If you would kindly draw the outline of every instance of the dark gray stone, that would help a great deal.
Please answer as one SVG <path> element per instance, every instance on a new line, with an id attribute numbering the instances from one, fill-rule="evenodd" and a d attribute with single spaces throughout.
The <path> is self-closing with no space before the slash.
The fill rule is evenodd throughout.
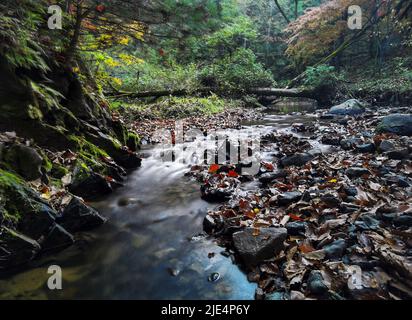
<path id="1" fill-rule="evenodd" d="M 380 143 L 379 147 L 379 151 L 382 152 L 387 152 L 392 151 L 396 148 L 395 147 L 394 143 L 388 140 L 384 140 Z"/>
<path id="2" fill-rule="evenodd" d="M 365 168 L 357 167 L 353 167 L 346 169 L 345 173 L 348 177 L 353 178 L 361 177 L 361 176 L 365 175 L 370 174 L 369 170 Z"/>
<path id="3" fill-rule="evenodd" d="M 315 295 L 322 295 L 326 294 L 329 290 L 325 283 L 321 273 L 317 270 L 313 270 L 309 275 L 307 282 L 307 287 L 310 293 L 314 294 Z"/>
<path id="4" fill-rule="evenodd" d="M 279 170 L 275 172 L 268 172 L 263 174 L 259 177 L 259 181 L 264 184 L 266 184 L 270 183 L 279 178 L 283 178 L 287 176 L 287 172 L 283 170 Z"/>
<path id="5" fill-rule="evenodd" d="M 376 148 L 374 144 L 372 143 L 368 143 L 366 144 L 358 145 L 356 148 L 358 152 L 363 153 L 374 153 L 376 150 Z"/>
<path id="6" fill-rule="evenodd" d="M 343 256 L 347 246 L 346 241 L 342 239 L 338 239 L 323 248 L 328 259 L 333 259 L 340 258 Z"/>
<path id="7" fill-rule="evenodd" d="M 377 128 L 377 132 L 382 133 L 382 132 L 391 133 L 404 136 L 412 136 L 412 114 L 395 114 L 384 117 L 380 123 Z"/>
<path id="8" fill-rule="evenodd" d="M 23 265 L 27 263 L 33 259 L 40 250 L 40 245 L 34 240 L 22 234 L 8 228 L 4 227 L 0 227 L 0 271 Z"/>
<path id="9" fill-rule="evenodd" d="M 76 170 L 74 176 L 74 180 L 69 186 L 69 191 L 75 195 L 83 198 L 87 200 L 91 200 L 112 193 L 113 189 L 111 183 L 106 180 L 106 178 L 99 174 L 92 172 L 85 174 L 76 174 Z"/>
<path id="10" fill-rule="evenodd" d="M 298 153 L 291 156 L 289 156 L 282 158 L 280 162 L 282 166 L 286 167 L 289 166 L 302 166 L 309 162 L 309 161 L 313 160 L 314 156 L 308 153 Z"/>
<path id="11" fill-rule="evenodd" d="M 299 221 L 295 222 L 290 222 L 285 225 L 289 235 L 296 236 L 300 235 L 305 233 L 306 227 L 306 223 L 302 221 Z"/>
<path id="12" fill-rule="evenodd" d="M 400 160 L 407 159 L 410 157 L 410 153 L 408 149 L 407 148 L 401 149 L 400 149 L 389 151 L 383 154 L 386 156 L 390 159 L 396 160 Z"/>
<path id="13" fill-rule="evenodd" d="M 55 221 L 68 231 L 72 233 L 80 231 L 89 230 L 105 223 L 107 219 L 103 217 L 94 209 L 88 206 L 82 201 L 78 197 L 73 197 L 73 198 L 64 210 L 61 217 L 60 217 Z"/>
<path id="14" fill-rule="evenodd" d="M 335 115 L 347 115 L 352 116 L 361 114 L 365 112 L 364 104 L 360 102 L 361 101 L 355 99 L 351 99 L 339 105 L 332 107 L 329 111 L 330 114 Z"/>
<path id="15" fill-rule="evenodd" d="M 287 236 L 287 230 L 284 228 L 261 228 L 259 234 L 255 237 L 253 228 L 246 228 L 245 230 L 234 233 L 233 238 L 234 246 L 247 266 L 251 266 L 256 265 L 264 260 L 272 258 L 284 248 L 284 242 Z"/>
<path id="16" fill-rule="evenodd" d="M 41 243 L 42 251 L 57 251 L 61 250 L 70 246 L 74 243 L 74 239 L 72 235 L 64 229 L 64 228 L 57 224 L 55 224 L 52 228 L 49 233 L 46 237 L 45 241 Z"/>
<path id="17" fill-rule="evenodd" d="M 27 180 L 30 181 L 36 180 L 42 176 L 41 167 L 43 162 L 43 158 L 38 154 L 36 150 L 30 147 L 23 145 L 19 144 L 15 144 L 8 149 L 5 156 L 6 162 L 10 164 L 14 170 Z"/>
<path id="18" fill-rule="evenodd" d="M 298 191 L 294 191 L 290 192 L 286 192 L 278 196 L 278 204 L 281 206 L 286 206 L 294 202 L 298 202 L 302 197 L 302 193 Z"/>

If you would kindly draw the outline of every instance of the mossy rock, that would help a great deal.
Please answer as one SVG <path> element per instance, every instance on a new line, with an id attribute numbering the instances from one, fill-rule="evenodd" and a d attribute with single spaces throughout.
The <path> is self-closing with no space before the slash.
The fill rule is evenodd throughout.
<path id="1" fill-rule="evenodd" d="M 3 225 L 15 227 L 20 232 L 36 240 L 48 232 L 49 228 L 54 224 L 54 220 L 57 213 L 49 206 L 47 202 L 40 198 L 38 194 L 28 187 L 22 179 L 13 173 L 0 169 L 0 206 L 3 210 L 1 219 Z"/>
<path id="2" fill-rule="evenodd" d="M 1 159 L 9 165 L 14 171 L 18 173 L 27 180 L 30 181 L 36 180 L 42 176 L 41 168 L 43 164 L 43 157 L 33 148 L 20 144 L 15 144 L 10 147 L 5 149 L 2 153 L 3 153 L 3 157 Z"/>
<path id="3" fill-rule="evenodd" d="M 60 179 L 64 177 L 65 175 L 69 173 L 69 170 L 63 166 L 59 164 L 53 163 L 52 162 L 52 167 L 50 171 L 50 175 L 54 178 L 56 179 Z"/>
<path id="4" fill-rule="evenodd" d="M 40 250 L 40 245 L 35 241 L 27 237 L 12 229 L 2 226 L 0 229 L 0 271 L 4 270 L 24 264 L 32 260 L 35 256 Z"/>

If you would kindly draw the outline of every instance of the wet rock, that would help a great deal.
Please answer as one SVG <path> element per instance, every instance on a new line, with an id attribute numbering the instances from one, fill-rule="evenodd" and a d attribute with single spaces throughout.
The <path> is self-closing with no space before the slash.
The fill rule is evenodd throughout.
<path id="1" fill-rule="evenodd" d="M 372 143 L 366 143 L 368 144 L 364 144 L 356 146 L 356 150 L 361 153 L 374 153 L 376 149 L 374 144 Z"/>
<path id="2" fill-rule="evenodd" d="M 329 114 L 336 115 L 347 115 L 352 116 L 361 114 L 365 112 L 364 104 L 358 100 L 356 99 L 351 99 L 339 105 L 333 107 L 329 110 Z"/>
<path id="3" fill-rule="evenodd" d="M 140 203 L 142 202 L 139 199 L 126 197 L 123 197 L 118 200 L 118 206 L 123 207 L 131 205 L 134 205 Z"/>
<path id="4" fill-rule="evenodd" d="M 408 149 L 406 148 L 402 149 L 399 149 L 386 152 L 383 154 L 386 156 L 390 159 L 396 160 L 400 160 L 407 159 L 410 157 L 410 153 Z"/>
<path id="5" fill-rule="evenodd" d="M 338 207 L 341 201 L 337 194 L 329 193 L 322 195 L 320 198 L 321 201 L 329 207 L 333 208 Z"/>
<path id="6" fill-rule="evenodd" d="M 338 136 L 323 136 L 321 140 L 322 143 L 326 145 L 330 145 L 339 146 L 341 138 Z"/>
<path id="7" fill-rule="evenodd" d="M 377 128 L 377 132 L 382 133 L 392 133 L 403 136 L 412 136 L 412 114 L 395 114 L 384 117 L 380 123 Z"/>
<path id="8" fill-rule="evenodd" d="M 353 197 L 357 196 L 358 192 L 356 187 L 354 186 L 346 185 L 342 187 L 342 191 L 349 197 Z"/>
<path id="9" fill-rule="evenodd" d="M 258 288 L 257 288 L 255 292 L 255 300 L 264 300 L 265 298 L 265 294 L 263 290 L 264 289 Z"/>
<path id="10" fill-rule="evenodd" d="M 348 139 L 343 139 L 340 141 L 340 145 L 343 150 L 350 150 L 354 148 L 357 145 L 362 143 L 362 140 L 358 138 L 346 138 Z"/>
<path id="11" fill-rule="evenodd" d="M 379 149 L 380 152 L 386 152 L 393 151 L 395 148 L 395 144 L 389 140 L 383 140 L 380 144 L 378 149 Z"/>
<path id="12" fill-rule="evenodd" d="M 43 158 L 38 154 L 36 150 L 30 147 L 23 145 L 19 144 L 15 144 L 7 150 L 5 157 L 5 161 L 18 173 L 27 180 L 30 181 L 36 180 L 42 176 L 41 167 L 43 162 Z"/>
<path id="13" fill-rule="evenodd" d="M 223 229 L 224 225 L 224 222 L 222 217 L 220 216 L 216 216 L 206 215 L 203 221 L 203 228 L 206 233 L 211 234 L 219 231 Z"/>
<path id="14" fill-rule="evenodd" d="M 346 169 L 345 173 L 348 177 L 352 178 L 356 178 L 360 177 L 364 175 L 369 175 L 370 173 L 368 169 L 359 167 L 353 167 Z"/>
<path id="15" fill-rule="evenodd" d="M 376 230 L 379 226 L 380 222 L 372 217 L 368 215 L 365 215 L 361 217 L 355 222 L 355 224 L 358 229 L 366 231 L 367 230 Z"/>
<path id="16" fill-rule="evenodd" d="M 296 154 L 282 158 L 280 162 L 282 166 L 286 167 L 289 166 L 302 166 L 309 162 L 309 161 L 313 160 L 314 156 L 312 154 L 308 153 L 296 153 Z"/>
<path id="17" fill-rule="evenodd" d="M 78 197 L 73 197 L 73 198 L 64 210 L 61 216 L 56 220 L 63 228 L 72 233 L 80 231 L 89 230 L 105 223 L 107 219 L 103 217 L 94 209 L 88 206 L 82 201 Z"/>
<path id="18" fill-rule="evenodd" d="M 275 172 L 268 172 L 263 174 L 259 177 L 259 181 L 263 184 L 267 184 L 270 183 L 279 178 L 284 178 L 287 176 L 287 172 L 283 170 L 279 170 Z"/>
<path id="19" fill-rule="evenodd" d="M 19 266 L 27 263 L 32 260 L 35 256 L 40 250 L 40 245 L 34 240 L 24 235 L 6 227 L 2 226 L 0 229 L 0 271 Z"/>
<path id="20" fill-rule="evenodd" d="M 299 222 L 290 222 L 285 225 L 286 229 L 287 229 L 288 235 L 297 236 L 305 233 L 306 227 L 306 223 L 302 221 L 297 221 Z"/>
<path id="21" fill-rule="evenodd" d="M 410 215 L 405 214 L 400 216 L 399 216 L 393 219 L 393 224 L 397 227 L 412 227 L 412 216 Z"/>
<path id="22" fill-rule="evenodd" d="M 247 228 L 244 230 L 233 234 L 233 238 L 234 246 L 246 265 L 251 266 L 255 265 L 262 261 L 273 257 L 281 251 L 284 247 L 284 242 L 287 236 L 287 229 L 283 228 L 261 228 L 258 235 L 255 235 L 253 228 Z"/>
<path id="23" fill-rule="evenodd" d="M 220 278 L 220 274 L 216 272 L 215 272 L 211 274 L 210 274 L 208 278 L 208 281 L 211 282 L 217 282 Z"/>
<path id="24" fill-rule="evenodd" d="M 97 173 L 91 172 L 83 174 L 76 174 L 76 171 L 74 175 L 74 180 L 69 186 L 69 191 L 74 194 L 88 200 L 94 199 L 101 196 L 107 195 L 113 192 L 113 189 L 110 183 L 106 178 L 101 175 Z"/>
<path id="25" fill-rule="evenodd" d="M 294 191 L 292 192 L 286 192 L 280 195 L 279 196 L 277 200 L 278 200 L 278 204 L 281 206 L 286 206 L 294 202 L 298 202 L 301 198 L 302 197 L 302 193 L 298 191 Z"/>
<path id="26" fill-rule="evenodd" d="M 346 241 L 343 239 L 338 239 L 323 248 L 327 258 L 330 259 L 335 259 L 340 258 L 343 256 L 347 246 Z"/>
<path id="27" fill-rule="evenodd" d="M 406 188 L 410 186 L 410 184 L 407 179 L 401 176 L 393 175 L 392 176 L 386 177 L 385 180 L 386 180 L 388 184 L 395 184 L 402 188 Z"/>
<path id="28" fill-rule="evenodd" d="M 321 272 L 317 270 L 313 270 L 309 275 L 307 282 L 307 287 L 309 292 L 315 295 L 324 295 L 328 293 L 329 289 L 324 282 L 323 276 L 322 276 Z"/>
<path id="29" fill-rule="evenodd" d="M 56 251 L 61 250 L 70 246 L 74 243 L 74 239 L 72 235 L 64 229 L 64 228 L 57 224 L 55 224 L 52 228 L 48 235 L 46 237 L 45 241 L 41 243 L 42 251 Z"/>
<path id="30" fill-rule="evenodd" d="M 216 187 L 209 185 L 202 185 L 201 188 L 201 195 L 202 199 L 209 202 L 214 203 L 224 202 L 230 199 L 232 194 L 232 188 L 222 188 Z"/>
<path id="31" fill-rule="evenodd" d="M 41 237 L 48 234 L 48 232 L 53 225 L 54 225 L 57 212 L 52 209 L 47 205 L 39 201 L 35 198 L 30 198 L 25 200 L 30 202 L 30 207 L 28 203 L 22 208 L 25 213 L 20 221 L 18 225 L 18 230 L 25 235 L 33 239 L 37 240 Z"/>

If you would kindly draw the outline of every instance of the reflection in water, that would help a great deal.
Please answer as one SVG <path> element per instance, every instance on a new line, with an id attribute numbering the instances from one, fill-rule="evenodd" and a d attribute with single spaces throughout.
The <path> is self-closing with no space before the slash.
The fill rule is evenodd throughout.
<path id="1" fill-rule="evenodd" d="M 0 280 L 0 298 L 7 299 L 21 298 L 36 299 L 190 299 L 253 299 L 256 285 L 248 282 L 245 276 L 231 260 L 220 254 L 224 249 L 220 247 L 211 239 L 202 236 L 191 238 L 202 232 L 202 220 L 211 205 L 201 200 L 197 183 L 184 176 L 188 169 L 187 165 L 176 163 L 164 163 L 150 155 L 143 163 L 142 167 L 130 176 L 126 186 L 120 189 L 104 201 L 94 204 L 110 221 L 94 232 L 78 234 L 76 245 L 56 255 L 45 257 L 34 262 L 29 270 Z M 287 130 L 291 123 L 313 121 L 309 116 L 293 117 L 268 114 L 264 120 L 258 123 L 248 124 L 248 129 L 258 130 L 264 134 L 276 128 Z M 61 265 L 63 272 L 63 291 L 49 291 L 46 286 L 48 277 L 47 268 L 53 264 Z M 208 282 L 208 276 L 216 272 L 221 275 L 217 282 Z M 150 154 L 158 152 L 158 147 L 146 150 Z M 210 252 L 216 254 L 211 258 L 207 257 Z"/>

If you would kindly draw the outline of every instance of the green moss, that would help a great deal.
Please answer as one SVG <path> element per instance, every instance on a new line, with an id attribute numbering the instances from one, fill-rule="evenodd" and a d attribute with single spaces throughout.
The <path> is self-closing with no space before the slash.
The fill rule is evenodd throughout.
<path id="1" fill-rule="evenodd" d="M 138 151 L 136 150 L 140 148 L 140 145 L 141 141 L 139 136 L 136 133 L 129 131 L 127 133 L 126 143 L 127 147 L 133 151 Z"/>
<path id="2" fill-rule="evenodd" d="M 19 199 L 13 197 L 15 193 L 21 194 L 21 195 L 25 194 L 24 186 L 25 182 L 18 176 L 10 172 L 0 169 L 0 209 L 0 213 L 2 216 L 3 223 L 10 224 L 12 225 L 17 224 L 21 217 L 20 209 L 19 211 L 18 207 L 18 203 Z"/>
<path id="3" fill-rule="evenodd" d="M 56 179 L 60 179 L 66 175 L 69 171 L 68 169 L 63 166 L 59 164 L 54 163 L 52 164 L 52 168 L 50 171 L 51 176 Z"/>
<path id="4" fill-rule="evenodd" d="M 53 168 L 53 164 L 45 153 L 41 151 L 39 151 L 39 152 L 43 159 L 43 163 L 42 166 L 47 173 L 51 172 L 52 168 Z"/>
<path id="5" fill-rule="evenodd" d="M 86 140 L 85 138 L 73 135 L 72 135 L 68 137 L 70 138 L 69 139 L 74 142 L 78 145 L 78 149 L 77 151 L 81 154 L 86 156 L 89 158 L 93 158 L 108 157 L 108 154 L 102 149 L 98 147 L 92 143 Z"/>

